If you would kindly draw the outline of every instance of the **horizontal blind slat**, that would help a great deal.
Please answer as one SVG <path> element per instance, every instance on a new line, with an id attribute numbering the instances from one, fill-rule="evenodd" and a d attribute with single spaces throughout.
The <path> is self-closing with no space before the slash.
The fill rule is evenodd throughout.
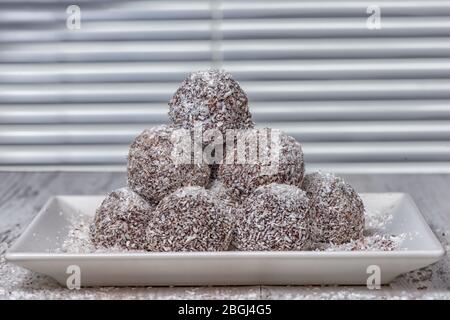
<path id="1" fill-rule="evenodd" d="M 250 108 L 254 120 L 258 122 L 326 121 L 337 121 L 350 120 L 354 121 L 375 120 L 443 120 L 450 119 L 450 100 L 390 100 L 374 101 L 297 101 L 252 102 Z M 0 104 L 0 124 L 47 124 L 70 123 L 159 123 L 168 121 L 167 114 L 168 108 L 166 104 L 158 103 L 146 103 L 100 104 L 32 104 L 24 105 Z"/>
<path id="2" fill-rule="evenodd" d="M 306 173 L 318 171 L 327 172 L 333 172 L 337 174 L 427 174 L 446 174 L 450 173 L 450 162 L 435 162 L 431 161 L 425 162 L 374 162 L 328 163 L 309 163 L 306 167 Z M 29 165 L 0 165 L 0 170 L 19 171 L 64 171 L 103 172 L 126 172 L 126 164 L 89 164 L 85 165 L 73 164 L 57 164 L 49 165 L 44 164 L 36 165 L 37 164 Z"/>
<path id="3" fill-rule="evenodd" d="M 402 18 L 383 17 L 381 29 L 374 30 L 367 28 L 367 15 L 360 18 L 319 18 L 293 19 L 223 20 L 220 25 L 219 29 L 222 39 L 261 39 L 294 38 L 365 37 L 415 37 L 419 36 L 428 37 L 450 36 L 450 20 L 445 17 L 414 17 Z M 53 41 L 92 41 L 175 40 L 207 40 L 212 38 L 211 22 L 207 20 L 176 20 L 171 22 L 163 21 L 146 21 L 84 22 L 82 29 L 74 31 L 52 28 L 42 29 L 16 30 L 12 31 L 4 30 L 0 33 L 0 43 L 48 42 Z"/>
<path id="4" fill-rule="evenodd" d="M 421 38 L 399 38 L 395 39 L 383 38 L 378 38 L 368 39 L 364 38 L 352 39 L 335 39 L 331 38 L 321 39 L 307 39 L 287 41 L 288 40 L 248 40 L 222 41 L 222 47 L 223 55 L 225 60 L 235 60 L 246 59 L 250 60 L 269 59 L 294 59 L 307 58 L 311 59 L 338 58 L 391 58 L 432 57 L 448 57 L 450 45 L 450 38 L 437 37 L 435 38 Z"/>
<path id="5" fill-rule="evenodd" d="M 450 4 L 446 0 L 434 1 L 389 1 L 341 1 L 337 2 L 329 1 L 280 1 L 274 2 L 260 1 L 246 1 L 237 2 L 231 1 L 220 1 L 224 19 L 249 19 L 275 17 L 280 18 L 303 17 L 342 17 L 365 16 L 367 7 L 371 5 L 378 5 L 385 16 L 442 16 L 450 14 Z M 148 20 L 207 19 L 211 18 L 210 5 L 204 1 L 172 1 L 131 2 L 117 4 L 112 2 L 110 6 L 100 6 L 95 3 L 83 3 L 83 21 L 99 21 Z M 71 3 L 56 2 L 52 5 L 40 2 L 38 10 L 31 10 L 26 6 L 19 6 L 23 1 L 8 4 L 0 1 L 0 9 L 8 10 L 8 14 L 0 14 L 0 24 L 11 23 L 32 24 L 53 23 L 66 20 L 67 15 L 64 9 Z"/>
<path id="6" fill-rule="evenodd" d="M 335 141 L 339 142 L 348 141 L 408 141 L 412 140 L 421 141 L 450 141 L 450 121 L 398 121 L 382 122 L 378 121 L 354 122 L 339 122 L 279 123 L 275 122 L 259 123 L 258 128 L 270 127 L 280 129 L 302 142 Z M 112 144 L 131 143 L 134 137 L 138 135 L 149 124 L 123 124 L 119 127 L 114 124 L 108 124 L 84 125 L 5 125 L 0 128 L 0 145 L 31 144 Z"/>
<path id="7" fill-rule="evenodd" d="M 223 62 L 222 67 L 232 73 L 237 80 L 282 80 L 349 79 L 386 79 L 407 78 L 411 79 L 430 78 L 450 78 L 450 59 L 405 59 L 400 61 L 396 60 L 361 60 L 356 61 L 342 60 L 281 60 L 241 61 Z M 145 82 L 182 81 L 193 69 L 202 70 L 212 67 L 210 62 L 149 62 L 145 63 L 122 63 L 56 64 L 16 64 L 0 65 L 0 83 L 31 83 L 86 82 Z"/>
<path id="8" fill-rule="evenodd" d="M 450 161 L 450 142 L 376 142 L 352 143 L 303 143 L 306 161 L 314 163 L 341 162 L 360 162 L 427 161 Z M 129 145 L 84 145 L 80 146 L 74 145 L 42 146 L 30 145 L 32 146 L 0 146 L 0 165 L 19 164 L 125 164 Z"/>
<path id="9" fill-rule="evenodd" d="M 33 44 L 28 43 L 18 46 L 4 46 L 0 52 L 0 62 L 4 63 L 13 62 L 64 62 L 68 61 L 77 62 L 102 61 L 170 61 L 211 60 L 211 44 L 207 41 L 156 41 L 154 42 L 124 42 L 83 43 L 55 43 Z"/>
<path id="10" fill-rule="evenodd" d="M 222 7 L 224 18 L 249 18 L 274 17 L 327 17 L 350 16 L 362 16 L 366 13 L 366 9 L 372 5 L 378 5 L 381 9 L 384 16 L 401 16 L 416 15 L 420 16 L 433 15 L 444 15 L 450 13 L 450 6 L 449 2 L 445 0 L 437 1 L 369 1 L 358 0 L 356 1 L 347 1 L 343 0 L 335 1 L 270 1 L 249 0 L 245 1 L 222 1 Z"/>
<path id="11" fill-rule="evenodd" d="M 395 80 L 373 80 L 337 81 L 333 80 L 325 81 L 249 81 L 241 82 L 242 87 L 247 91 L 251 100 L 256 101 L 323 100 L 352 100 L 375 99 L 403 99 L 426 98 L 437 99 L 450 98 L 450 79 L 415 80 L 405 79 L 400 82 Z M 0 103 L 56 102 L 142 102 L 146 101 L 161 102 L 167 102 L 177 88 L 178 83 L 97 83 L 93 84 L 56 84 L 46 85 L 42 84 L 26 85 L 0 85 Z"/>
<path id="12" fill-rule="evenodd" d="M 317 171 L 328 172 L 334 172 L 338 174 L 415 174 L 413 175 L 422 174 L 441 174 L 450 173 L 450 162 L 442 162 L 431 161 L 427 162 L 362 162 L 340 163 L 336 162 L 320 163 L 309 163 L 306 168 L 306 172 L 313 172 Z M 117 170 L 126 170 L 126 166 L 117 166 Z"/>
<path id="13" fill-rule="evenodd" d="M 425 161 L 429 160 L 438 161 L 450 161 L 450 142 L 370 142 L 329 143 L 325 142 L 322 143 L 304 143 L 303 146 L 305 153 L 305 161 L 318 162 L 358 162 L 409 161 Z"/>
<path id="14" fill-rule="evenodd" d="M 221 50 L 225 61 L 234 60 L 289 59 L 333 59 L 352 58 L 357 59 L 378 58 L 426 58 L 439 57 L 448 58 L 450 54 L 450 38 L 435 37 L 431 38 L 421 38 L 401 38 L 393 39 L 383 38 L 363 39 L 306 39 L 289 41 L 285 40 L 235 40 L 222 41 Z M 73 43 L 61 43 L 27 44 L 16 46 L 4 46 L 0 52 L 0 63 L 13 62 L 80 62 L 103 61 L 169 61 L 210 60 L 212 56 L 212 48 L 210 43 L 206 41 L 177 41 L 135 42 Z"/>

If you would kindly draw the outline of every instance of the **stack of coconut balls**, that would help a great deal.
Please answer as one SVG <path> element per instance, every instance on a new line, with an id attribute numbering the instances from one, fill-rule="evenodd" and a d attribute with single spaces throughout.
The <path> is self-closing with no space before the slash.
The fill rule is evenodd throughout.
<path id="1" fill-rule="evenodd" d="M 178 161 L 173 152 L 181 145 L 179 140 L 191 135 L 199 127 L 204 134 L 208 129 L 225 135 L 232 130 L 242 132 L 254 130 L 246 94 L 228 72 L 220 70 L 209 70 L 191 74 L 186 78 L 169 103 L 169 117 L 172 123 L 145 130 L 131 143 L 128 158 L 128 186 L 110 193 L 97 210 L 91 229 L 91 238 L 96 247 L 163 252 L 173 251 L 276 250 L 309 250 L 325 244 L 342 244 L 362 237 L 364 226 L 364 206 L 359 196 L 349 184 L 331 174 L 315 173 L 306 175 L 301 145 L 293 137 L 276 130 L 267 130 L 278 136 L 276 171 L 268 173 L 263 171 L 267 167 L 258 162 L 244 163 L 235 160 L 225 161 L 225 157 L 238 153 L 238 146 L 228 139 L 216 139 L 212 145 L 216 147 L 212 153 L 224 150 L 223 160 L 213 164 L 207 161 Z M 194 150 L 203 150 L 209 146 L 204 140 L 198 143 L 194 139 L 186 145 L 189 159 L 195 159 Z M 259 155 L 269 151 L 271 144 L 258 145 Z"/>

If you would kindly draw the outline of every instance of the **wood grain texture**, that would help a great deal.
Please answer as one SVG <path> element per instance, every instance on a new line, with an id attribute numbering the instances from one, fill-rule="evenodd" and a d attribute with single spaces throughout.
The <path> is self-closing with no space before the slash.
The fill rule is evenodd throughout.
<path id="1" fill-rule="evenodd" d="M 0 172 L 0 299 L 162 299 L 385 299 L 416 298 L 439 299 L 450 299 L 450 258 L 448 253 L 450 248 L 450 202 L 448 194 L 450 187 L 450 175 L 348 175 L 343 177 L 360 192 L 406 192 L 411 194 L 434 232 L 447 250 L 447 255 L 439 262 L 429 267 L 400 276 L 388 286 L 383 286 L 381 290 L 369 290 L 364 287 L 352 286 L 264 286 L 238 287 L 179 287 L 109 288 L 89 288 L 73 291 L 61 287 L 51 279 L 6 263 L 3 256 L 4 252 L 30 222 L 49 197 L 56 195 L 83 195 L 104 194 L 127 183 L 125 173 L 27 172 Z"/>

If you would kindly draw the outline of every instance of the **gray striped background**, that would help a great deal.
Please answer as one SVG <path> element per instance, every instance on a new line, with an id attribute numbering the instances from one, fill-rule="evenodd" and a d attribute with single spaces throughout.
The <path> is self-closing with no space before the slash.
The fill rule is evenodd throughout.
<path id="1" fill-rule="evenodd" d="M 4 169 L 56 168 L 123 170 L 128 144 L 143 128 L 167 121 L 167 101 L 188 72 L 211 67 L 223 67 L 232 73 L 248 93 L 255 120 L 260 123 L 285 130 L 303 143 L 309 169 L 320 169 L 349 172 L 450 172 L 450 0 L 339 1 L 335 0 L 303 1 L 234 0 L 194 1 L 118 1 L 96 0 L 69 1 L 46 0 L 24 1 L 0 0 L 0 167 Z M 66 6 L 77 3 L 82 9 L 82 30 L 66 30 Z M 382 18 L 380 31 L 366 28 L 367 6 L 380 5 Z"/>

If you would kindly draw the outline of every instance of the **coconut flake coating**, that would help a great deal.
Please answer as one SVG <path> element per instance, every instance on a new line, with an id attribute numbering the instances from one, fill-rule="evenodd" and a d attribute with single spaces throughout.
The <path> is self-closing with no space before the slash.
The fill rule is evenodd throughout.
<path id="1" fill-rule="evenodd" d="M 153 216 L 148 225 L 147 230 L 147 236 L 148 250 L 153 251 L 163 252 L 170 251 L 222 251 L 227 250 L 230 244 L 234 223 L 234 218 L 232 210 L 225 202 L 220 200 L 215 194 L 201 187 L 192 186 L 181 188 L 164 198 L 158 205 Z"/>
<path id="2" fill-rule="evenodd" d="M 90 228 L 90 237 L 95 246 L 106 248 L 116 248 L 142 250 L 146 249 L 146 241 L 145 232 L 146 226 L 153 214 L 155 208 L 136 193 L 127 188 L 122 188 L 109 193 L 97 210 L 93 223 Z"/>
<path id="3" fill-rule="evenodd" d="M 317 243 L 330 243 L 339 245 L 354 240 L 360 239 L 363 235 L 365 221 L 364 212 L 364 206 L 362 200 L 354 189 L 342 179 L 330 173 L 322 173 L 316 172 L 305 176 L 303 187 L 310 199 L 312 208 L 311 221 L 311 232 L 312 240 Z"/>
<path id="4" fill-rule="evenodd" d="M 295 250 L 304 250 L 309 249 L 310 244 L 309 223 L 309 216 L 310 212 L 309 200 L 305 192 L 295 186 L 283 184 L 270 184 L 257 188 L 243 203 L 236 225 L 233 244 L 238 250 L 247 251 L 263 251 L 272 250 L 276 251 Z"/>
<path id="5" fill-rule="evenodd" d="M 204 130 L 213 129 L 217 129 L 223 133 L 228 129 L 245 129 L 254 127 L 248 107 L 248 99 L 245 93 L 237 82 L 232 77 L 229 73 L 223 70 L 219 70 L 211 69 L 211 70 L 195 72 L 189 75 L 182 83 L 169 102 L 169 117 L 174 125 L 188 129 L 192 129 L 196 125 L 202 124 Z"/>
<path id="6" fill-rule="evenodd" d="M 287 184 L 300 187 L 302 184 L 305 168 L 303 152 L 300 144 L 294 138 L 279 130 L 269 129 L 273 132 L 278 132 L 280 139 L 279 150 L 273 150 L 273 152 L 279 151 L 278 163 L 277 168 L 270 174 L 264 174 L 261 167 L 267 167 L 267 165 L 259 159 L 256 163 L 242 164 L 235 160 L 234 164 L 229 164 L 227 160 L 220 164 L 217 175 L 219 179 L 227 189 L 228 188 L 234 197 L 240 198 L 247 195 L 260 186 L 272 183 Z M 267 155 L 272 151 L 269 143 L 264 151 Z M 233 152 L 237 155 L 237 145 L 235 144 Z M 258 149 L 259 153 L 263 152 Z"/>
<path id="7" fill-rule="evenodd" d="M 128 184 L 130 188 L 142 196 L 148 201 L 156 203 L 168 194 L 176 190 L 181 187 L 192 185 L 205 186 L 209 183 L 210 171 L 208 164 L 176 163 L 173 158 L 174 142 L 173 136 L 174 128 L 163 125 L 145 130 L 135 139 L 130 148 L 128 158 Z"/>
<path id="8" fill-rule="evenodd" d="M 229 189 L 226 188 L 221 181 L 217 180 L 213 180 L 209 186 L 208 191 L 212 192 L 216 196 L 222 201 L 226 202 L 228 206 L 232 206 L 234 209 L 238 209 L 240 206 L 240 202 L 242 202 L 237 200 L 240 200 L 232 196 L 232 194 Z"/>

